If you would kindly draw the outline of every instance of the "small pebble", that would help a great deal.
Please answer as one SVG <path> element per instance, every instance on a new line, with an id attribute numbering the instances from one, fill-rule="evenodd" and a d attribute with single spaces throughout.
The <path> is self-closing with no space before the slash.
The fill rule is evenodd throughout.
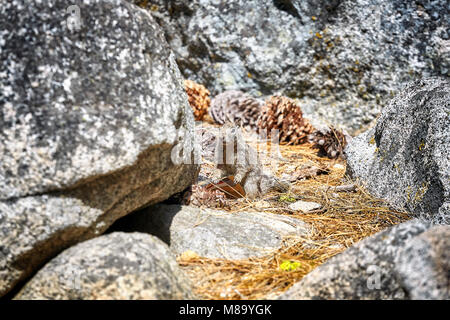
<path id="1" fill-rule="evenodd" d="M 313 202 L 307 202 L 299 200 L 291 204 L 290 204 L 288 208 L 294 211 L 301 211 L 304 213 L 319 209 L 322 207 L 320 204 Z"/>

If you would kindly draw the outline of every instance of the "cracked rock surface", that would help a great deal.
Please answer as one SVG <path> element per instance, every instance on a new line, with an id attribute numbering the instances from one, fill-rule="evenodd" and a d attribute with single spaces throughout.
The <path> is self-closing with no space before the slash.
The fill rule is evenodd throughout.
<path id="1" fill-rule="evenodd" d="M 190 283 L 178 266 L 173 255 L 167 246 L 161 240 L 147 234 L 135 233 L 123 233 L 117 232 L 92 239 L 78 244 L 64 251 L 45 265 L 25 286 L 14 299 L 21 300 L 40 300 L 44 299 L 59 300 L 117 300 L 121 299 L 130 300 L 153 300 L 194 299 Z"/>
<path id="2" fill-rule="evenodd" d="M 450 81 L 437 78 L 430 78 L 411 83 L 395 97 L 383 111 L 374 128 L 358 136 L 351 141 L 346 148 L 348 174 L 355 179 L 359 179 L 369 192 L 375 196 L 386 200 L 393 206 L 400 209 L 404 209 L 416 216 L 439 224 L 450 224 Z"/>
<path id="3" fill-rule="evenodd" d="M 0 4 L 0 296 L 5 294 L 50 258 L 68 246 L 101 234 L 118 218 L 145 205 L 161 201 L 186 188 L 195 176 L 196 169 L 193 165 L 174 164 L 170 158 L 174 145 L 190 148 L 189 138 L 193 136 L 194 121 L 182 83 L 182 78 L 172 53 L 158 25 L 147 12 L 123 0 L 78 1 L 82 19 L 79 30 L 70 27 L 67 1 L 60 0 L 38 1 L 12 0 Z"/>
<path id="4" fill-rule="evenodd" d="M 302 110 L 309 115 L 319 116 L 352 132 L 366 128 L 391 98 L 410 81 L 431 76 L 450 77 L 450 27 L 448 18 L 450 9 L 448 1 L 370 0 L 229 0 L 225 1 L 207 0 L 128 0 L 135 3 L 146 4 L 148 9 L 162 27 L 184 76 L 203 84 L 215 95 L 226 90 L 241 90 L 264 96 L 277 92 L 300 99 Z"/>
<path id="5" fill-rule="evenodd" d="M 253 257 L 263 256 L 281 247 L 283 238 L 289 236 L 304 236 L 311 231 L 311 227 L 301 220 L 280 215 L 261 212 L 239 212 L 233 213 L 217 210 L 176 205 L 167 205 L 159 204 L 128 216 L 120 220 L 112 228 L 119 231 L 136 230 L 140 232 L 146 232 L 157 236 L 169 244 L 172 251 L 178 255 L 188 250 L 196 252 L 198 255 L 211 258 L 242 259 Z"/>
<path id="6" fill-rule="evenodd" d="M 449 269 L 450 259 L 450 243 L 448 235 L 450 226 L 433 226 L 429 223 L 415 219 L 390 228 L 363 240 L 341 253 L 335 256 L 308 274 L 279 297 L 279 299 L 293 300 L 298 299 L 400 299 L 450 299 Z"/>

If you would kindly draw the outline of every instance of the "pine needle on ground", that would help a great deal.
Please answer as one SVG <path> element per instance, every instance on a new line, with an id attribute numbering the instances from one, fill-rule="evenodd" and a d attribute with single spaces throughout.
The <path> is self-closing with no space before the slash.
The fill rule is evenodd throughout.
<path id="1" fill-rule="evenodd" d="M 271 299 L 282 293 L 312 270 L 332 257 L 359 241 L 388 227 L 410 219 L 407 213 L 392 209 L 384 202 L 369 195 L 364 189 L 345 177 L 345 161 L 318 157 L 317 151 L 308 144 L 297 146 L 279 146 L 282 158 L 278 164 L 277 176 L 290 175 L 300 168 L 315 166 L 325 170 L 328 174 L 322 174 L 294 182 L 289 194 L 272 193 L 259 200 L 251 201 L 247 199 L 233 202 L 231 212 L 254 210 L 286 215 L 303 220 L 312 226 L 312 233 L 306 238 L 293 237 L 284 239 L 282 248 L 265 257 L 240 260 L 212 259 L 194 255 L 182 255 L 176 259 L 194 283 L 196 295 L 204 299 Z M 321 203 L 322 209 L 307 213 L 299 213 L 288 209 L 289 201 L 296 199 Z M 334 187 L 345 185 L 342 192 Z M 266 162 L 274 162 L 266 155 Z M 258 147 L 255 142 L 253 147 Z"/>

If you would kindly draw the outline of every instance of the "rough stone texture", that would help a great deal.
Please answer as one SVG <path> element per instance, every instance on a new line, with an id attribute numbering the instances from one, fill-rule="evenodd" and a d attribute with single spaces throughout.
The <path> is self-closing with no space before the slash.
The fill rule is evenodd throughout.
<path id="1" fill-rule="evenodd" d="M 69 29 L 67 22 L 69 17 L 67 0 L 34 1 L 15 0 L 1 2 L 0 7 L 0 297 L 7 292 L 49 258 L 68 246 L 101 233 L 118 218 L 147 204 L 156 203 L 185 188 L 191 183 L 196 171 L 192 165 L 174 164 L 171 160 L 173 145 L 190 147 L 194 121 L 176 63 L 160 29 L 148 12 L 125 1 L 115 0 L 78 1 L 82 19 L 80 30 Z"/>
<path id="2" fill-rule="evenodd" d="M 113 226 L 111 230 L 130 230 L 150 233 L 157 236 L 169 244 L 172 251 L 178 255 L 188 250 L 194 251 L 201 256 L 213 258 L 241 259 L 250 257 L 261 256 L 281 247 L 283 237 L 299 235 L 303 236 L 310 231 L 310 226 L 300 220 L 288 217 L 260 212 L 242 212 L 232 213 L 223 211 L 175 205 L 162 205 L 158 204 L 123 218 Z"/>
<path id="3" fill-rule="evenodd" d="M 432 78 L 414 82 L 407 86 L 400 94 L 396 96 L 384 110 L 377 122 L 376 127 L 353 139 L 345 150 L 347 157 L 347 173 L 352 177 L 361 181 L 373 195 L 385 199 L 394 207 L 407 210 L 417 216 L 438 223 L 450 224 L 450 81 Z"/>
<path id="4" fill-rule="evenodd" d="M 399 277 L 402 284 L 409 293 L 411 299 L 425 299 L 430 300 L 443 299 L 450 300 L 450 226 L 436 226 L 418 236 L 407 241 L 405 245 L 399 253 L 396 259 L 395 270 Z"/>
<path id="5" fill-rule="evenodd" d="M 354 131 L 366 126 L 379 112 L 384 104 L 400 89 L 411 80 L 433 75 L 446 77 L 450 76 L 450 5 L 448 1 L 410 0 L 231 0 L 224 1 L 212 0 L 128 0 L 142 5 L 146 3 L 152 14 L 164 29 L 166 38 L 174 51 L 181 70 L 185 77 L 206 85 L 213 95 L 228 89 L 248 91 L 254 94 L 268 95 L 278 91 L 284 94 L 301 99 L 302 109 L 308 114 L 315 114 Z"/>
<path id="6" fill-rule="evenodd" d="M 112 233 L 79 244 L 64 251 L 45 265 L 25 286 L 14 299 L 54 299 L 58 300 L 67 299 L 86 300 L 125 299 L 129 300 L 144 299 L 160 300 L 177 299 L 194 299 L 190 283 L 177 265 L 175 258 L 167 246 L 161 240 L 147 234 L 133 233 Z"/>
<path id="7" fill-rule="evenodd" d="M 408 299 L 414 297 L 409 286 L 404 283 L 395 271 L 397 267 L 404 270 L 404 266 L 397 266 L 397 255 L 402 248 L 406 248 L 430 227 L 429 223 L 415 219 L 390 228 L 363 240 L 315 269 L 304 277 L 301 281 L 295 284 L 278 298 L 283 299 Z M 442 278 L 434 279 L 434 273 L 429 274 L 418 268 L 414 268 L 415 274 L 410 276 L 415 279 L 419 277 L 431 281 L 439 280 Z M 420 265 L 431 265 L 432 261 L 425 261 L 427 256 L 420 257 L 416 256 L 416 261 L 422 259 Z M 400 261 L 400 263 L 405 262 L 408 267 L 414 262 Z M 411 285 L 420 284 L 416 281 L 408 283 Z M 445 265 L 449 263 L 447 254 Z M 423 287 L 414 290 L 422 291 Z M 443 295 L 442 291 L 438 293 Z"/>

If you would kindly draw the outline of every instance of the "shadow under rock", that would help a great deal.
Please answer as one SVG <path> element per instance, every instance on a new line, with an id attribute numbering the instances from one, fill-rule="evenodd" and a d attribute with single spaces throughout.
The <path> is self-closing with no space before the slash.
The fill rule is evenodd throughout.
<path id="1" fill-rule="evenodd" d="M 159 214 L 153 211 L 154 206 L 150 206 L 141 210 L 132 213 L 118 220 L 108 229 L 106 233 L 119 232 L 138 232 L 150 234 L 156 236 L 168 245 L 170 245 L 170 228 L 172 224 L 172 221 L 176 214 L 182 209 L 180 203 L 175 205 L 167 206 L 167 212 L 164 214 Z"/>

